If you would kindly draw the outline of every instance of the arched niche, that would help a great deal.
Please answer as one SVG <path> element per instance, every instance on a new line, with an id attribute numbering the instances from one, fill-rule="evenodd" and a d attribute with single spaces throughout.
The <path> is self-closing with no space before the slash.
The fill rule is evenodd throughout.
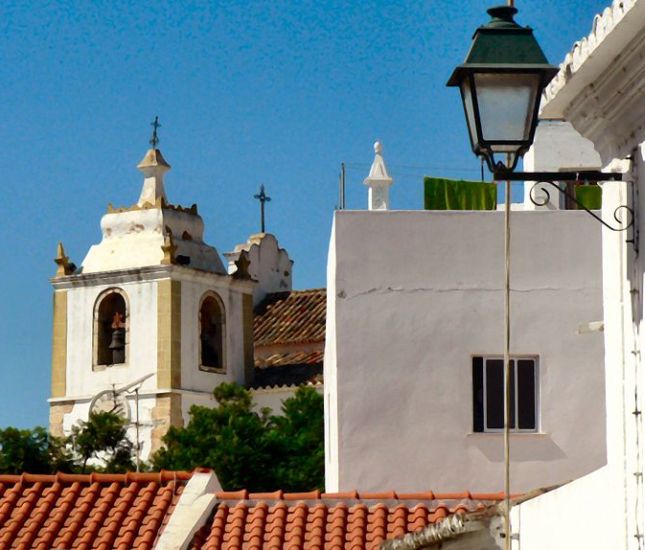
<path id="1" fill-rule="evenodd" d="M 128 302 L 126 293 L 122 289 L 116 288 L 111 288 L 100 294 L 95 303 L 94 312 L 93 343 L 94 368 L 101 369 L 109 366 L 126 364 L 128 356 L 129 328 Z"/>
<path id="2" fill-rule="evenodd" d="M 226 372 L 225 351 L 226 317 L 223 303 L 220 297 L 212 291 L 205 294 L 200 301 L 199 316 L 199 363 L 200 369 L 213 372 Z"/>

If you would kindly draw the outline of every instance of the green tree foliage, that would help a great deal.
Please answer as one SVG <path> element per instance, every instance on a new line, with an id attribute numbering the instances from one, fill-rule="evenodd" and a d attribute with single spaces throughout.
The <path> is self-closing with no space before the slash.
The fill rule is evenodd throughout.
<path id="1" fill-rule="evenodd" d="M 219 406 L 215 408 L 193 406 L 190 411 L 190 423 L 184 428 L 171 428 L 163 439 L 165 446 L 152 457 L 154 469 L 192 470 L 197 467 L 208 467 L 214 469 L 223 487 L 228 490 L 244 488 L 254 491 L 268 491 L 280 488 L 286 490 L 309 490 L 322 487 L 324 478 L 323 399 L 313 388 L 299 388 L 294 396 L 283 403 L 283 416 L 269 416 L 267 410 L 255 411 L 249 391 L 236 384 L 224 383 L 215 389 L 214 394 Z"/>
<path id="2" fill-rule="evenodd" d="M 82 421 L 72 428 L 72 432 L 67 440 L 67 444 L 70 448 L 77 461 L 77 465 L 83 473 L 87 470 L 88 460 L 97 459 L 103 462 L 104 466 L 92 469 L 113 472 L 123 472 L 135 469 L 132 461 L 133 451 L 133 446 L 127 435 L 126 421 L 118 415 L 110 412 L 91 412 L 87 421 Z"/>
<path id="3" fill-rule="evenodd" d="M 37 427 L 33 429 L 18 429 L 10 427 L 0 430 L 0 472 L 7 474 L 19 474 L 23 472 L 38 473 L 51 473 L 57 471 L 64 471 L 68 472 L 73 470 L 73 462 L 69 453 L 65 447 L 63 440 L 52 436 L 42 427 Z"/>
<path id="4" fill-rule="evenodd" d="M 45 428 L 37 427 L 31 430 L 21 430 L 10 427 L 0 430 L 0 473 L 10 474 L 31 473 L 79 472 L 83 473 L 90 469 L 94 471 L 119 472 L 135 469 L 132 461 L 133 447 L 127 436 L 125 420 L 117 415 L 107 412 L 91 413 L 87 422 L 81 422 L 73 428 L 70 437 L 60 438 L 49 435 Z M 91 459 L 98 459 L 103 465 L 87 464 Z"/>
<path id="5" fill-rule="evenodd" d="M 272 424 L 269 436 L 273 441 L 273 447 L 277 452 L 279 458 L 275 465 L 276 470 L 275 475 L 279 482 L 279 488 L 288 491 L 301 491 L 324 488 L 324 421 L 323 398 L 313 387 L 300 387 L 292 398 L 285 400 L 282 407 L 283 416 L 272 417 Z"/>

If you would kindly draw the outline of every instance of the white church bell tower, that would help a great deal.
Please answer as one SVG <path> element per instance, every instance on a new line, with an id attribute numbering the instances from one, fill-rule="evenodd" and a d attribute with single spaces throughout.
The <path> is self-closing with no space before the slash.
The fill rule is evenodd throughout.
<path id="1" fill-rule="evenodd" d="M 180 426 L 188 419 L 188 410 L 193 404 L 214 405 L 212 389 L 224 380 L 250 383 L 253 371 L 252 312 L 255 283 L 248 276 L 248 258 L 240 258 L 234 274 L 228 275 L 217 251 L 203 241 L 204 224 L 195 204 L 187 208 L 169 203 L 164 186 L 164 175 L 171 169 L 158 147 L 156 118 L 151 146 L 138 166 L 145 178 L 137 204 L 117 209 L 111 205 L 101 220 L 102 240 L 91 247 L 79 268 L 69 261 L 61 243 L 55 260 L 58 268 L 52 280 L 54 300 L 52 370 L 52 392 L 50 400 L 50 431 L 57 436 L 66 433 L 78 420 L 86 420 L 91 410 L 113 410 L 130 421 L 130 436 L 139 433 L 140 458 L 144 459 L 160 446 L 162 437 L 170 425 Z"/>

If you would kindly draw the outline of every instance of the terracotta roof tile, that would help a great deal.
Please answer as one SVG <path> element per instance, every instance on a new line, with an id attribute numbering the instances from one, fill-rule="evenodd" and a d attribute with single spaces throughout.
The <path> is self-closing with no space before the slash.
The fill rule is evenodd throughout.
<path id="1" fill-rule="evenodd" d="M 272 493 L 239 492 L 217 492 L 218 503 L 210 519 L 196 534 L 190 546 L 191 550 L 216 550 L 232 548 L 263 549 L 301 549 L 314 550 L 377 549 L 384 540 L 420 530 L 450 514 L 471 512 L 498 502 L 503 495 L 459 493 L 435 494 L 431 492 L 408 495 L 398 495 L 394 492 L 365 493 L 351 492 L 322 495 L 318 492 L 285 494 L 279 491 Z"/>
<path id="2" fill-rule="evenodd" d="M 269 294 L 256 308 L 254 320 L 254 346 L 262 346 L 276 344 L 315 343 L 324 342 L 325 338 L 326 303 L 326 289 L 313 289 Z"/>
<path id="3" fill-rule="evenodd" d="M 192 474 L 185 472 L 163 472 L 151 474 L 102 474 L 80 475 L 61 474 L 51 475 L 0 475 L 0 548 L 47 550 L 53 548 L 84 548 L 107 549 L 151 548 L 169 512 L 178 499 L 184 485 Z"/>

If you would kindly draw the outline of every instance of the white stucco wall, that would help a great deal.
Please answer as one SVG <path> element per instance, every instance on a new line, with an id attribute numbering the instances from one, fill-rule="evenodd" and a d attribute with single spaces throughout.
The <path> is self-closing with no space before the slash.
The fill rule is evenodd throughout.
<path id="1" fill-rule="evenodd" d="M 473 433 L 472 392 L 472 355 L 500 355 L 503 348 L 503 212 L 358 212 L 336 212 L 329 255 L 327 333 L 325 364 L 326 447 L 327 455 L 326 484 L 329 491 L 356 489 L 414 491 L 427 488 L 437 491 L 499 491 L 503 484 L 503 447 L 501 434 Z M 605 464 L 603 353 L 602 333 L 577 335 L 579 325 L 602 319 L 600 227 L 583 212 L 537 211 L 512 214 L 512 353 L 539 356 L 539 433 L 512 434 L 512 490 L 521 491 L 573 479 Z"/>
<path id="2" fill-rule="evenodd" d="M 66 392 L 67 396 L 90 397 L 100 391 L 111 388 L 113 383 L 118 388 L 150 373 L 156 373 L 157 365 L 157 280 L 146 281 L 127 280 L 123 281 L 111 281 L 105 284 L 78 285 L 68 290 L 68 302 Z M 98 295 L 110 288 L 119 288 L 127 294 L 128 310 L 127 352 L 125 364 L 93 371 L 93 348 L 94 308 Z M 141 389 L 152 389 L 156 387 L 156 376 L 144 381 Z"/>
<path id="3" fill-rule="evenodd" d="M 222 382 L 233 381 L 244 384 L 244 360 L 242 307 L 243 295 L 229 286 L 230 278 L 203 273 L 195 274 L 187 274 L 182 280 L 181 288 L 182 296 L 181 300 L 182 336 L 181 346 L 182 354 L 182 389 L 210 392 Z M 226 373 L 211 372 L 200 370 L 199 309 L 202 299 L 208 291 L 216 293 L 223 302 L 226 317 L 224 353 Z"/>
<path id="4" fill-rule="evenodd" d="M 608 487 L 611 481 L 607 467 L 603 467 L 572 483 L 528 501 L 513 509 L 511 518 L 512 532 L 515 536 L 512 545 L 513 550 L 615 550 L 615 534 L 611 527 L 617 514 L 617 510 L 603 502 L 598 493 L 599 487 Z"/>

